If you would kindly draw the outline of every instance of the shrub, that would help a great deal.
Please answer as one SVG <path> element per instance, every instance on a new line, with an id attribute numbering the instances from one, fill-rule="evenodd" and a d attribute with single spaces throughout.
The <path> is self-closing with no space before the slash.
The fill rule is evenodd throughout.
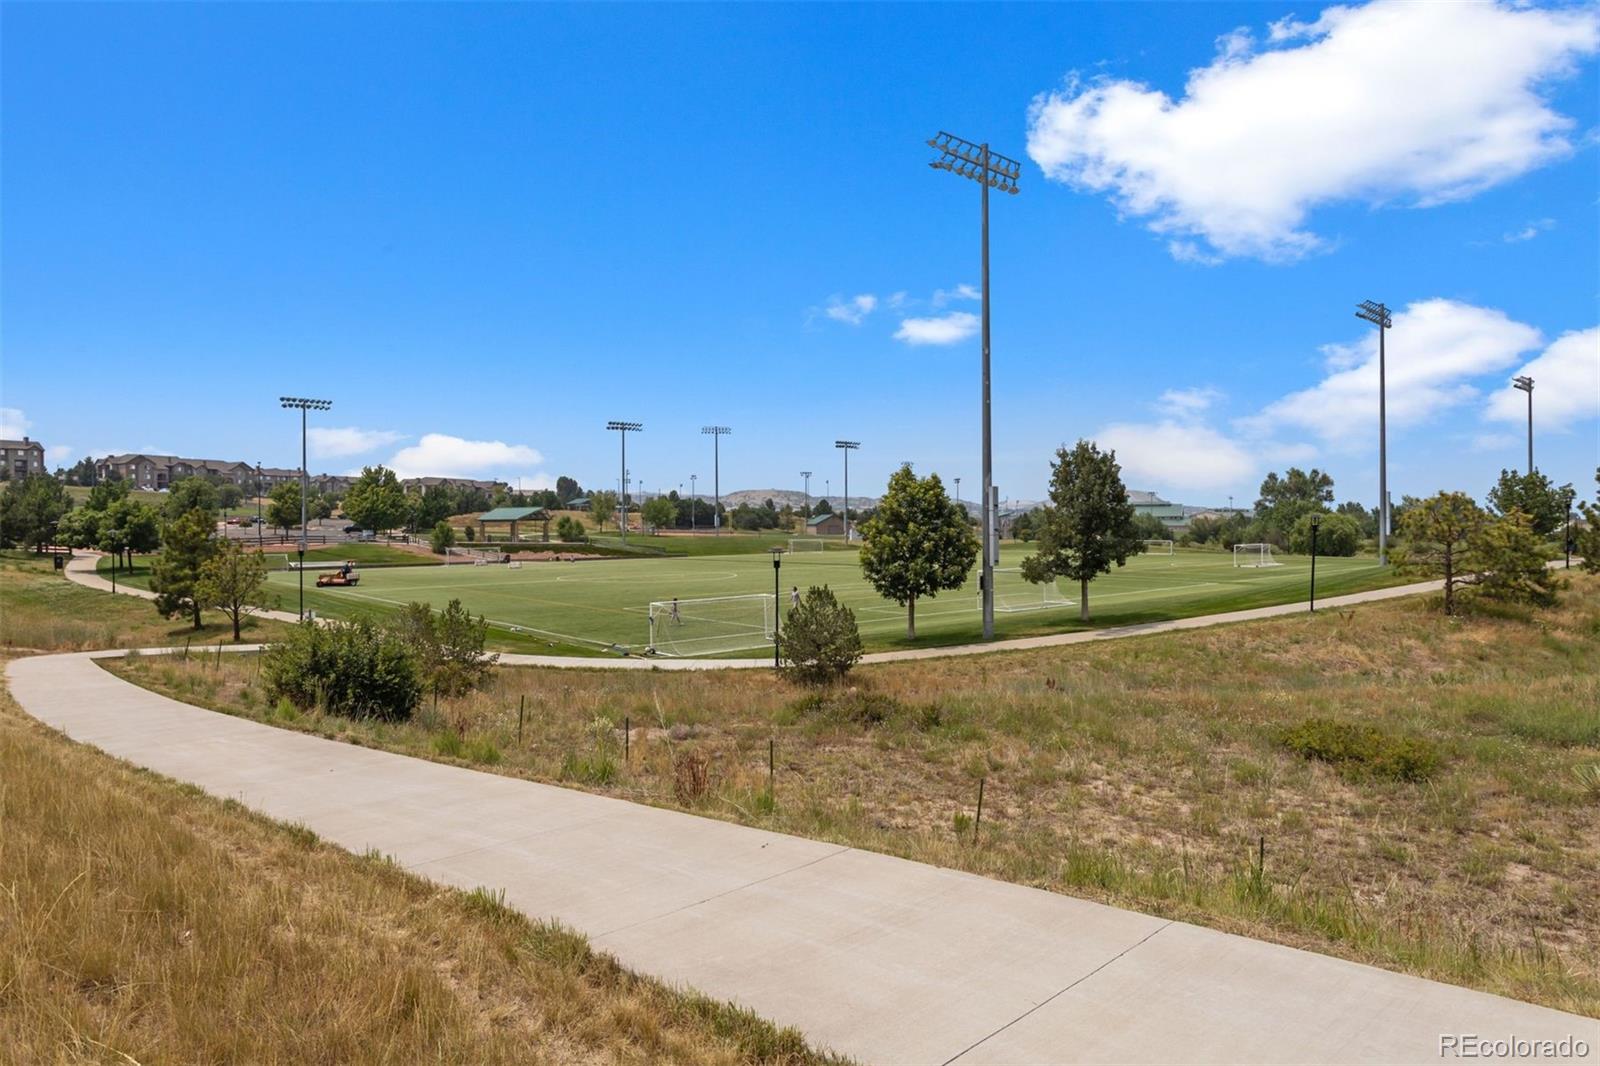
<path id="1" fill-rule="evenodd" d="M 587 534 L 581 521 L 570 516 L 561 516 L 557 523 L 556 530 L 558 539 L 563 542 L 570 543 L 579 543 L 587 541 Z"/>
<path id="2" fill-rule="evenodd" d="M 853 611 L 841 604 L 827 586 L 812 586 L 799 606 L 791 610 L 783 620 L 781 648 L 789 673 L 799 681 L 809 684 L 826 684 L 842 678 L 856 665 L 862 654 L 861 640 Z"/>
<path id="3" fill-rule="evenodd" d="M 422 679 L 414 651 L 396 634 L 364 620 L 323 624 L 308 622 L 295 627 L 284 641 L 271 645 L 263 655 L 262 670 L 269 696 L 287 699 L 301 710 L 319 704 L 329 713 L 350 717 L 405 721 L 413 713 L 422 693 Z"/>
<path id="4" fill-rule="evenodd" d="M 611 783 L 617 775 L 617 764 L 611 757 L 603 752 L 596 752 L 592 755 L 582 756 L 570 752 L 565 759 L 559 773 L 561 779 L 597 785 L 606 785 Z"/>
<path id="5" fill-rule="evenodd" d="M 431 550 L 436 554 L 446 554 L 447 550 L 455 545 L 456 537 L 454 528 L 446 521 L 441 520 L 435 525 L 430 534 L 430 542 Z"/>
<path id="6" fill-rule="evenodd" d="M 1428 779 L 1438 767 L 1440 759 L 1436 746 L 1423 738 L 1399 736 L 1387 733 L 1373 726 L 1321 718 L 1312 718 L 1286 730 L 1280 739 L 1284 746 L 1302 757 L 1332 764 L 1349 776 L 1369 775 L 1374 777 L 1419 783 Z"/>
<path id="7" fill-rule="evenodd" d="M 393 633 L 414 651 L 425 687 L 447 697 L 459 696 L 480 686 L 487 680 L 491 668 L 498 660 L 498 654 L 485 654 L 483 650 L 487 634 L 487 624 L 481 614 L 475 621 L 457 599 L 452 599 L 443 611 L 436 613 L 426 604 L 414 601 L 402 608 L 391 623 Z"/>
<path id="8" fill-rule="evenodd" d="M 679 804 L 692 805 L 710 792 L 710 760 L 704 753 L 691 749 L 675 751 L 673 759 L 674 779 L 674 792 Z"/>

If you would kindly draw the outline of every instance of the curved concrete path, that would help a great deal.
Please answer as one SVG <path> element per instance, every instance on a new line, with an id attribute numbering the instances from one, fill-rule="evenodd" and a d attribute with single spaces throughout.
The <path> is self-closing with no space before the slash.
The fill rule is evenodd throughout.
<path id="1" fill-rule="evenodd" d="M 6 666 L 11 691 L 26 711 L 78 741 L 312 830 L 355 853 L 377 848 L 418 874 L 461 888 L 489 887 L 530 916 L 565 921 L 633 969 L 744 1004 L 777 1023 L 798 1026 L 815 1044 L 881 1063 L 1154 1062 L 1439 1062 L 1442 1040 L 1457 1036 L 1587 1041 L 1587 1062 L 1600 1061 L 1600 1021 L 1271 944 L 900 859 L 317 738 L 185 705 L 129 684 L 94 665 L 111 652 L 19 658 Z"/>
<path id="2" fill-rule="evenodd" d="M 1306 613 L 1308 605 L 1298 602 L 1258 608 L 1131 625 L 979 643 L 878 652 L 865 655 L 861 661 L 868 664 L 1038 649 L 1192 629 Z M 563 668 L 659 670 L 694 670 L 760 669 L 771 665 L 767 659 L 688 659 L 625 657 L 614 658 L 501 653 L 500 662 L 509 665 Z M 1434 580 L 1319 599 L 1319 609 L 1332 610 L 1442 590 L 1442 582 Z M 65 569 L 68 579 L 89 588 L 111 591 L 111 583 L 96 572 L 97 555 L 84 555 L 69 560 Z M 296 624 L 298 617 L 294 613 L 263 610 L 256 615 Z M 119 586 L 115 591 L 152 599 L 153 594 L 141 589 Z"/>

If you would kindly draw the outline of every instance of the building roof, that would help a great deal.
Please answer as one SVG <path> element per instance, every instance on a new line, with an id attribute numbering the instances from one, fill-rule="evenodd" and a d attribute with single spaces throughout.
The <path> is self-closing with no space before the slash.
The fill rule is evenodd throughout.
<path id="1" fill-rule="evenodd" d="M 1152 492 L 1137 490 L 1128 490 L 1128 498 L 1131 505 L 1170 505 L 1169 502 Z"/>
<path id="2" fill-rule="evenodd" d="M 581 510 L 586 509 L 590 506 L 591 502 L 590 498 L 586 496 L 579 496 L 571 499 L 564 505 L 565 509 Z"/>
<path id="3" fill-rule="evenodd" d="M 512 522 L 545 517 L 545 512 L 543 508 L 535 507 L 501 507 L 479 514 L 477 521 L 482 522 Z"/>
<path id="4" fill-rule="evenodd" d="M 25 438 L 21 440 L 0 440 L 0 448 L 13 449 L 43 449 L 42 443 Z"/>
<path id="5" fill-rule="evenodd" d="M 842 516 L 835 512 L 831 512 L 808 519 L 806 523 L 808 527 L 815 526 L 827 521 L 836 519 L 842 521 Z"/>

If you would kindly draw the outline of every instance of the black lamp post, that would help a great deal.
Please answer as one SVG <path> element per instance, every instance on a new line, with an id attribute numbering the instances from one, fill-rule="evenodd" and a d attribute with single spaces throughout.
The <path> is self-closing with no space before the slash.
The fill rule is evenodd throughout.
<path id="1" fill-rule="evenodd" d="M 1310 611 L 1314 614 L 1315 608 L 1315 579 L 1317 548 L 1317 536 L 1320 523 L 1320 515 L 1313 513 L 1310 517 L 1310 531 L 1311 535 L 1310 544 L 1311 556 L 1310 589 L 1309 593 Z"/>
<path id="2" fill-rule="evenodd" d="M 1564 528 L 1564 535 L 1563 542 L 1565 558 L 1565 569 L 1570 569 L 1572 540 L 1571 535 L 1571 522 L 1573 513 L 1572 506 L 1575 495 L 1574 491 L 1570 487 L 1565 495 Z"/>
<path id="3" fill-rule="evenodd" d="M 780 651 L 781 623 L 781 583 L 780 579 L 781 559 L 785 549 L 777 546 L 769 549 L 772 555 L 774 574 L 774 670 L 781 668 Z"/>

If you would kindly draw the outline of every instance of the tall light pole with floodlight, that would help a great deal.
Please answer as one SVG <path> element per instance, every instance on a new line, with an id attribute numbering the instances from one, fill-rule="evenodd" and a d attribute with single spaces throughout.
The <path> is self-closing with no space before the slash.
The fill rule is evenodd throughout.
<path id="1" fill-rule="evenodd" d="M 720 437 L 731 433 L 731 428 L 719 425 L 702 426 L 701 434 L 713 436 L 714 444 L 714 502 L 713 526 L 720 535 Z"/>
<path id="2" fill-rule="evenodd" d="M 1527 435 L 1527 460 L 1528 474 L 1532 474 L 1534 470 L 1533 449 L 1533 402 L 1534 380 L 1529 376 L 1524 375 L 1513 378 L 1513 387 L 1526 393 L 1528 398 Z"/>
<path id="3" fill-rule="evenodd" d="M 1392 325 L 1392 318 L 1389 310 L 1384 303 L 1367 300 L 1358 304 L 1357 317 L 1378 326 L 1379 412 L 1379 495 L 1380 499 L 1378 541 L 1379 566 L 1387 564 L 1387 539 L 1390 515 L 1386 473 L 1386 367 L 1385 334 Z"/>
<path id="4" fill-rule="evenodd" d="M 304 558 L 307 547 L 307 499 L 308 493 L 307 436 L 307 411 L 312 410 L 325 411 L 331 408 L 332 401 L 299 397 L 280 397 L 280 407 L 287 409 L 299 409 L 302 414 L 301 512 L 301 529 L 298 543 L 299 575 L 299 620 L 303 622 L 305 617 L 304 596 Z"/>
<path id="5" fill-rule="evenodd" d="M 844 524 L 844 539 L 847 547 L 850 540 L 850 528 L 848 478 L 848 456 L 851 451 L 859 449 L 860 443 L 856 441 L 836 440 L 835 447 L 843 451 L 844 459 L 844 504 L 843 508 Z"/>
<path id="6" fill-rule="evenodd" d="M 641 422 L 613 420 L 606 424 L 607 431 L 618 431 L 621 441 L 620 490 L 618 503 L 621 544 L 626 545 L 627 520 L 626 503 L 627 477 L 626 454 L 626 436 L 628 432 L 641 432 L 643 427 Z"/>
<path id="7" fill-rule="evenodd" d="M 992 512 L 991 368 L 989 246 L 989 191 L 991 187 L 1012 195 L 1019 193 L 1020 162 L 990 151 L 987 143 L 975 144 L 942 131 L 927 143 L 941 155 L 928 165 L 978 182 L 981 192 L 981 333 L 982 549 L 981 571 L 983 636 L 986 640 L 994 638 L 993 571 L 999 549 L 994 536 Z"/>
<path id="8" fill-rule="evenodd" d="M 691 474 L 690 478 L 691 484 L 690 505 L 691 503 L 691 532 L 697 532 L 697 512 L 698 504 L 696 484 L 697 480 L 697 474 Z"/>
<path id="9" fill-rule="evenodd" d="M 804 480 L 804 489 L 805 511 L 803 519 L 809 522 L 810 514 L 809 491 L 809 480 L 812 475 L 812 471 L 800 471 L 801 475 Z"/>

